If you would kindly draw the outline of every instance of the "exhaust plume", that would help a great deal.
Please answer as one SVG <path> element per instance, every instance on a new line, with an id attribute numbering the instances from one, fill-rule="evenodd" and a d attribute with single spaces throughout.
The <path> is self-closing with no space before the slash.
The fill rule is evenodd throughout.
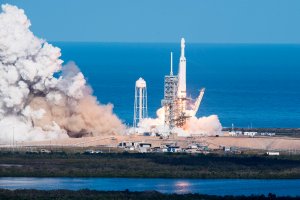
<path id="1" fill-rule="evenodd" d="M 222 126 L 219 120 L 217 115 L 209 115 L 211 116 L 196 118 L 198 117 L 193 116 L 187 119 L 185 126 L 181 128 L 175 127 L 172 131 L 178 134 L 178 136 L 188 136 L 192 135 L 211 136 L 219 135 L 221 134 Z M 157 113 L 157 118 L 153 119 L 154 118 L 146 118 L 142 120 L 139 124 L 140 130 L 142 132 L 159 132 L 168 134 L 169 131 L 167 127 L 164 127 L 164 118 L 165 114 L 163 106 L 157 110 L 156 115 Z"/>
<path id="2" fill-rule="evenodd" d="M 69 63 L 65 66 L 62 65 L 60 49 L 35 36 L 30 30 L 30 22 L 23 10 L 11 5 L 6 4 L 1 6 L 3 11 L 0 15 L 0 129 L 0 144 L 11 143 L 13 136 L 16 141 L 33 140 L 43 140 L 53 138 L 92 136 L 107 134 L 114 134 L 122 132 L 125 128 L 121 121 L 113 112 L 113 105 L 101 105 L 92 94 L 92 90 L 87 85 L 84 76 L 74 63 Z"/>
<path id="3" fill-rule="evenodd" d="M 184 128 L 185 129 L 189 131 L 189 133 L 196 135 L 200 135 L 213 136 L 221 134 L 222 126 L 219 120 L 217 115 L 212 115 L 208 116 L 204 116 L 199 118 L 195 117 L 192 117 L 188 119 L 186 124 Z"/>

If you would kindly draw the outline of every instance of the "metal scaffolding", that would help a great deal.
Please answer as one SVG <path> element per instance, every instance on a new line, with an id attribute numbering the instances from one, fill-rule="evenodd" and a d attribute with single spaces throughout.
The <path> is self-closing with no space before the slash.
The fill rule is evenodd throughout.
<path id="1" fill-rule="evenodd" d="M 187 120 L 190 116 L 186 112 L 187 101 L 188 102 L 192 100 L 189 98 L 178 98 L 177 96 L 176 103 L 177 107 L 176 124 L 177 127 L 183 127 L 186 123 Z"/>
<path id="2" fill-rule="evenodd" d="M 161 102 L 161 103 L 164 108 L 165 114 L 165 122 L 164 120 L 165 125 L 169 126 L 170 131 L 171 130 L 176 126 L 177 110 L 177 106 L 176 99 L 177 101 L 178 81 L 178 76 L 174 76 L 173 74 L 173 70 L 172 51 L 171 53 L 171 60 L 170 71 L 170 75 L 166 75 L 164 81 L 164 98 Z"/>
<path id="3" fill-rule="evenodd" d="M 166 75 L 164 81 L 164 99 L 160 102 L 164 108 L 165 113 L 165 117 L 164 122 L 165 126 L 168 126 L 170 133 L 174 127 L 185 128 L 186 123 L 188 118 L 196 116 L 198 110 L 204 94 L 205 88 L 201 89 L 200 93 L 198 97 L 195 101 L 190 98 L 186 97 L 186 69 L 185 46 L 185 41 L 182 37 L 181 42 L 181 53 L 179 65 L 178 75 L 173 75 L 173 68 L 172 51 L 171 56 L 170 75 Z"/>
<path id="4" fill-rule="evenodd" d="M 176 103 L 177 95 L 178 82 L 178 78 L 177 76 L 169 75 L 170 76 L 165 76 L 164 89 L 164 98 L 162 101 L 162 106 L 164 107 L 165 113 L 165 125 L 168 125 L 170 130 L 171 130 L 175 127 L 176 123 L 177 113 L 177 107 Z"/>

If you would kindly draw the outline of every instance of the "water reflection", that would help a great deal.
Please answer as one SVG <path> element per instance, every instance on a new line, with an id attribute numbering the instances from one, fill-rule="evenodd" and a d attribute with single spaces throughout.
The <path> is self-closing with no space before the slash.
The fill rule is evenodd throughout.
<path id="1" fill-rule="evenodd" d="M 175 182 L 175 193 L 179 193 L 179 194 L 192 192 L 191 189 L 191 183 L 187 181 L 182 180 L 180 181 Z"/>
<path id="2" fill-rule="evenodd" d="M 0 188 L 11 189 L 35 189 L 42 190 L 65 189 L 77 190 L 82 189 L 86 189 L 104 191 L 121 191 L 127 189 L 131 191 L 146 191 L 155 190 L 164 193 L 197 193 L 215 195 L 247 195 L 256 194 L 258 195 L 272 193 L 278 196 L 300 196 L 300 179 L 286 180 L 282 179 L 278 180 L 268 180 L 234 179 L 167 179 L 159 178 L 161 179 L 125 178 L 40 178 L 4 177 L 0 179 Z"/>

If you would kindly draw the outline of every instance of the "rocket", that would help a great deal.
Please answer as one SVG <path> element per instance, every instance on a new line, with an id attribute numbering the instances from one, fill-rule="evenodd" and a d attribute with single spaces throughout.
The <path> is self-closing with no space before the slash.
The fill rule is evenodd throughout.
<path id="1" fill-rule="evenodd" d="M 186 98 L 186 66 L 185 49 L 185 40 L 183 37 L 181 40 L 181 53 L 179 65 L 178 80 L 178 88 L 177 97 L 180 98 Z"/>
<path id="2" fill-rule="evenodd" d="M 168 125 L 170 130 L 175 127 L 184 127 L 189 117 L 195 117 L 198 110 L 200 106 L 204 93 L 205 89 L 201 89 L 197 98 L 194 102 L 191 98 L 187 98 L 186 91 L 186 69 L 185 46 L 185 39 L 181 37 L 181 53 L 179 61 L 179 67 L 177 76 L 173 76 L 173 70 L 172 51 L 171 56 L 170 75 L 165 76 L 164 93 L 164 98 L 162 101 L 162 105 L 164 109 L 165 117 L 164 119 L 165 125 Z"/>
<path id="3" fill-rule="evenodd" d="M 190 107 L 187 111 L 187 101 L 189 101 L 189 100 L 186 96 L 186 67 L 185 48 L 185 40 L 183 37 L 181 40 L 181 53 L 179 65 L 178 80 L 178 86 L 177 97 L 179 100 L 179 111 L 187 116 L 191 116 L 189 117 L 195 116 L 200 106 L 205 90 L 205 88 L 202 88 L 196 100 L 193 104 L 190 104 Z"/>

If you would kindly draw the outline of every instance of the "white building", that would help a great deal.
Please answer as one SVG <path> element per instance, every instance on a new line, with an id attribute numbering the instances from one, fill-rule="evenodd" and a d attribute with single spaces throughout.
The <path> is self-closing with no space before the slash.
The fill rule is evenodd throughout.
<path id="1" fill-rule="evenodd" d="M 257 132 L 244 132 L 245 137 L 246 136 L 253 137 L 258 134 L 257 133 Z"/>

